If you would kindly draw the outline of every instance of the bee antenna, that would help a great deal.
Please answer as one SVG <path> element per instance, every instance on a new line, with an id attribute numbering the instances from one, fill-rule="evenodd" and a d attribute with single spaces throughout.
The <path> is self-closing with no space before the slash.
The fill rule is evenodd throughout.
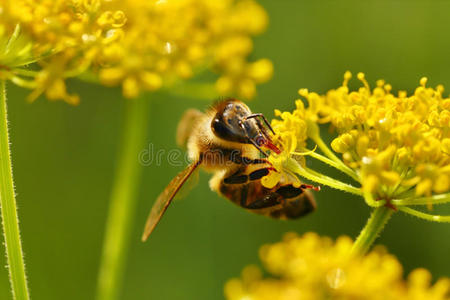
<path id="1" fill-rule="evenodd" d="M 247 121 L 249 119 L 260 117 L 264 122 L 269 129 L 271 130 L 274 135 L 275 133 L 273 129 L 268 121 L 265 116 L 261 113 L 255 113 L 250 115 L 249 115 L 245 117 L 245 121 Z"/>

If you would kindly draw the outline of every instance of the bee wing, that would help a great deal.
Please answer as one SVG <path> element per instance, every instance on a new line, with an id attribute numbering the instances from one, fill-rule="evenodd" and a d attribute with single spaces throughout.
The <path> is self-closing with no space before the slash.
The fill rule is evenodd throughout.
<path id="1" fill-rule="evenodd" d="M 184 113 L 181 119 L 178 124 L 176 138 L 177 145 L 181 147 L 186 147 L 187 142 L 189 137 L 191 134 L 193 128 L 199 119 L 205 114 L 200 111 L 195 109 L 189 109 L 184 112 Z"/>
<path id="2" fill-rule="evenodd" d="M 164 213 L 177 193 L 190 176 L 197 168 L 200 165 L 201 161 L 199 161 L 189 165 L 186 169 L 180 172 L 168 185 L 163 192 L 159 195 L 152 208 L 148 217 L 142 237 L 142 241 L 146 241 L 162 217 Z"/>
<path id="3" fill-rule="evenodd" d="M 200 175 L 198 171 L 194 171 L 189 177 L 177 193 L 174 198 L 173 201 L 177 201 L 182 199 L 186 197 L 193 188 L 198 184 Z"/>

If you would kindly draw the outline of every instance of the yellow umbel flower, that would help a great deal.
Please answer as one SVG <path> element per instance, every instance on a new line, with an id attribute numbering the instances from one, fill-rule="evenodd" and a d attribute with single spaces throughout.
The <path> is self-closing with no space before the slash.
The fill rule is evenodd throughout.
<path id="1" fill-rule="evenodd" d="M 377 248 L 365 256 L 355 256 L 349 255 L 353 243 L 350 238 L 344 236 L 339 238 L 334 243 L 330 238 L 321 237 L 314 233 L 308 233 L 300 237 L 293 233 L 288 233 L 281 242 L 263 246 L 260 251 L 260 257 L 266 270 L 275 277 L 264 278 L 261 271 L 255 266 L 249 266 L 242 271 L 242 278 L 229 280 L 225 287 L 226 300 L 299 300 L 341 299 L 388 300 L 410 299 L 419 300 L 445 300 L 450 299 L 450 279 L 442 278 L 431 286 L 431 274 L 426 269 L 418 269 L 411 272 L 405 282 L 402 277 L 402 267 L 398 260 L 382 247 Z"/>
<path id="2" fill-rule="evenodd" d="M 307 128 L 305 113 L 302 101 L 298 100 L 296 103 L 298 109 L 292 113 L 288 112 L 282 112 L 276 109 L 274 114 L 282 120 L 273 120 L 271 124 L 275 132 L 279 133 L 274 138 L 274 143 L 278 144 L 283 151 L 280 155 L 273 155 L 268 158 L 276 170 L 283 170 L 283 164 L 297 148 L 303 148 L 306 146 L 307 132 Z M 263 185 L 269 188 L 275 186 L 282 176 L 281 172 L 273 172 L 262 178 Z"/>
<path id="3" fill-rule="evenodd" d="M 397 96 L 391 93 L 392 87 L 383 80 L 378 80 L 375 88 L 371 89 L 362 72 L 356 75 L 363 85 L 357 91 L 350 91 L 348 84 L 352 74 L 346 71 L 342 87 L 328 91 L 324 96 L 304 89 L 299 90 L 299 94 L 306 99 L 307 107 L 303 106 L 303 100 L 296 100 L 296 108 L 292 113 L 275 111 L 281 119 L 273 120 L 272 124 L 277 134 L 275 139 L 284 151 L 279 155 L 273 153 L 269 159 L 277 170 L 263 179 L 263 184 L 269 187 L 275 185 L 283 172 L 294 172 L 306 178 L 332 187 L 363 196 L 370 206 L 379 207 L 385 205 L 433 221 L 450 221 L 449 217 L 428 215 L 411 209 L 405 206 L 412 205 L 431 205 L 450 202 L 450 103 L 450 99 L 443 96 L 444 88 L 440 85 L 435 88 L 426 87 L 427 78 L 423 78 L 413 94 L 409 96 L 401 90 Z M 358 187 L 343 183 L 307 168 L 304 159 L 301 155 L 308 155 L 342 171 L 362 186 Z M 319 124 L 328 124 L 338 134 L 331 143 L 331 149 L 323 141 L 320 136 Z M 324 155 L 314 152 L 305 152 L 305 145 L 309 139 L 316 144 Z"/>
<path id="4" fill-rule="evenodd" d="M 20 27 L 19 38 L 12 40 L 11 45 L 17 49 L 23 44 L 19 40 L 26 40 L 27 48 L 11 53 L 15 55 L 27 49 L 33 58 L 26 63 L 18 65 L 12 65 L 0 57 L 1 73 L 14 83 L 34 90 L 28 100 L 34 100 L 44 92 L 49 100 L 62 99 L 75 105 L 79 100 L 76 95 L 69 95 L 66 90 L 64 78 L 77 76 L 84 72 L 97 61 L 99 52 L 104 48 L 118 42 L 122 34 L 121 28 L 125 23 L 126 19 L 122 11 L 118 10 L 112 11 L 107 9 L 100 0 L 87 1 L 75 0 L 20 0 L 14 1 L 0 0 L 0 26 L 7 34 L 12 32 L 14 28 Z M 40 68 L 26 69 L 26 65 L 35 62 L 39 63 Z"/>
<path id="5" fill-rule="evenodd" d="M 419 86 L 409 98 L 404 91 L 397 96 L 391 94 L 391 86 L 380 79 L 374 89 L 370 89 L 363 73 L 359 73 L 358 77 L 365 85 L 357 91 L 349 92 L 345 81 L 341 88 L 329 91 L 318 106 L 317 113 L 322 122 L 329 122 L 336 128 L 339 134 L 331 144 L 334 151 L 342 154 L 345 163 L 361 175 L 363 190 L 376 194 L 377 198 L 393 198 L 405 195 L 429 196 L 433 193 L 444 193 L 450 190 L 450 158 L 447 146 L 450 140 L 450 98 L 442 97 L 443 87 L 439 86 L 434 89 L 426 86 L 427 78 L 421 78 Z"/>
<path id="6" fill-rule="evenodd" d="M 41 70 L 37 72 L 13 72 L 9 75 L 16 83 L 35 89 L 29 99 L 34 99 L 45 91 L 50 99 L 61 98 L 73 103 L 77 100 L 67 94 L 64 79 L 81 75 L 85 78 L 97 80 L 108 86 L 121 85 L 125 97 L 136 97 L 140 91 L 153 91 L 192 77 L 196 74 L 208 69 L 220 74 L 216 84 L 217 90 L 223 94 L 235 93 L 244 98 L 252 98 L 256 93 L 255 85 L 267 81 L 272 75 L 272 63 L 265 58 L 251 63 L 247 59 L 253 48 L 252 36 L 259 34 L 266 28 L 268 20 L 265 10 L 253 0 L 222 0 L 218 1 L 200 0 L 130 0 L 126 1 L 112 0 L 0 0 L 0 38 L 4 32 L 11 33 L 17 24 L 21 25 L 23 35 L 29 42 L 35 57 L 41 57 L 45 53 L 45 59 L 39 59 Z M 0 53 L 0 65 L 8 67 Z"/>

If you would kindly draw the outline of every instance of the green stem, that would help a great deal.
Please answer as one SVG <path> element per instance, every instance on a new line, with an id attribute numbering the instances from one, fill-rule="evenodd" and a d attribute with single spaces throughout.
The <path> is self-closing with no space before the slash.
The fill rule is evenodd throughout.
<path id="1" fill-rule="evenodd" d="M 140 98 L 141 99 L 126 100 L 125 117 L 119 154 L 114 183 L 110 200 L 110 205 L 106 225 L 106 229 L 100 268 L 98 276 L 97 300 L 114 300 L 119 298 L 123 276 L 125 269 L 126 258 L 129 247 L 130 234 L 132 230 L 132 221 L 134 216 L 137 199 L 137 193 L 141 175 L 141 167 L 138 158 L 139 153 L 144 147 L 144 142 L 147 135 L 149 108 L 149 100 Z"/>
<path id="2" fill-rule="evenodd" d="M 12 83 L 13 83 L 18 86 L 25 88 L 31 89 L 35 89 L 37 86 L 35 82 L 30 80 L 26 80 L 20 77 L 16 76 L 12 76 L 10 79 Z"/>
<path id="3" fill-rule="evenodd" d="M 336 169 L 337 169 L 346 174 L 355 180 L 355 181 L 360 182 L 360 179 L 356 173 L 351 169 L 347 167 L 342 167 L 342 164 L 338 163 L 337 162 L 319 154 L 315 152 L 310 152 L 312 153 L 308 153 L 308 155 L 327 164 Z"/>
<path id="4" fill-rule="evenodd" d="M 2 221 L 7 259 L 7 263 L 13 298 L 17 300 L 29 299 L 29 294 L 27 284 L 22 248 L 21 244 L 16 203 L 13 183 L 11 159 L 9 145 L 9 140 L 7 118 L 6 92 L 5 81 L 0 81 L 0 197 Z"/>
<path id="5" fill-rule="evenodd" d="M 410 197 L 402 199 L 394 199 L 390 201 L 393 205 L 399 206 L 406 205 L 427 205 L 431 203 L 434 205 L 435 204 L 442 204 L 450 202 L 450 193 L 446 193 L 444 194 L 440 194 L 427 197 Z"/>
<path id="6" fill-rule="evenodd" d="M 308 135 L 317 145 L 326 156 L 337 163 L 343 166 L 344 167 L 348 168 L 334 153 L 321 138 L 320 131 L 318 124 L 310 120 L 307 120 L 308 130 Z"/>
<path id="7" fill-rule="evenodd" d="M 363 195 L 363 197 L 366 203 L 367 204 L 371 207 L 377 208 L 378 207 L 384 206 L 386 203 L 386 201 L 384 200 L 375 200 L 373 197 L 372 193 L 368 192 L 364 192 Z"/>
<path id="8" fill-rule="evenodd" d="M 314 122 L 307 120 L 308 128 L 308 135 L 316 144 L 319 148 L 330 160 L 334 162 L 341 167 L 339 169 L 354 179 L 359 183 L 360 179 L 357 174 L 355 174 L 353 170 L 346 165 L 342 160 L 338 158 L 335 154 L 322 139 L 320 133 L 320 129 L 318 125 Z"/>
<path id="9" fill-rule="evenodd" d="M 375 240 L 383 229 L 385 225 L 395 210 L 385 206 L 380 206 L 382 207 L 375 208 L 365 226 L 356 240 L 353 246 L 352 250 L 352 254 L 363 255 L 368 251 Z"/>
<path id="10" fill-rule="evenodd" d="M 316 135 L 311 137 L 313 140 L 318 146 L 321 151 L 328 157 L 332 160 L 339 164 L 339 165 L 344 166 L 348 168 L 333 152 L 331 149 L 329 149 L 325 142 L 322 140 L 320 136 Z"/>
<path id="11" fill-rule="evenodd" d="M 361 189 L 342 182 L 329 177 L 302 166 L 293 159 L 292 158 L 288 158 L 285 163 L 286 164 L 286 168 L 299 175 L 309 180 L 325 185 L 329 186 L 333 188 L 347 192 L 361 196 L 363 195 Z"/>
<path id="12" fill-rule="evenodd" d="M 399 210 L 403 212 L 414 216 L 419 218 L 424 219 L 429 221 L 446 223 L 450 223 L 450 216 L 434 215 L 429 214 L 418 211 L 417 210 L 406 207 L 398 207 Z"/>

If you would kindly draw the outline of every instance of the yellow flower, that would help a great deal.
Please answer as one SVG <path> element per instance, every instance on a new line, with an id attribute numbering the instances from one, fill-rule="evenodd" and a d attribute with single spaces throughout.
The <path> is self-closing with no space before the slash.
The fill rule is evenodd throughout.
<path id="1" fill-rule="evenodd" d="M 377 200 L 393 208 L 403 205 L 422 204 L 426 200 L 428 204 L 449 202 L 450 197 L 446 196 L 450 189 L 450 99 L 442 96 L 444 88 L 440 85 L 435 88 L 426 87 L 427 78 L 423 78 L 413 94 L 409 96 L 404 92 L 399 92 L 397 96 L 391 93 L 392 87 L 383 80 L 378 80 L 375 88 L 371 89 L 363 73 L 358 73 L 357 77 L 362 83 L 362 87 L 352 92 L 347 85 L 352 73 L 345 72 L 343 86 L 329 91 L 323 96 L 304 89 L 299 90 L 299 94 L 305 98 L 308 105 L 305 109 L 300 99 L 296 101 L 296 108 L 292 113 L 275 111 L 277 116 L 281 116 L 281 120 L 272 120 L 277 133 L 277 139 L 284 141 L 296 138 L 302 141 L 296 148 L 283 148 L 284 152 L 280 155 L 272 154 L 269 160 L 276 161 L 275 168 L 281 173 L 286 167 L 286 163 L 295 152 L 305 148 L 305 142 L 309 139 L 316 143 L 325 156 L 315 153 L 309 155 L 339 169 L 361 184 L 360 189 L 344 184 L 315 172 L 306 172 L 297 168 L 296 173 L 309 179 L 364 196 L 369 205 L 378 206 Z M 321 139 L 318 124 L 328 124 L 338 134 L 331 142 L 331 150 Z M 285 116 L 297 116 L 296 123 Z M 270 181 L 272 185 L 276 183 L 265 178 L 263 183 Z"/>
<path id="2" fill-rule="evenodd" d="M 4 32 L 11 34 L 18 23 L 21 27 L 23 37 L 30 43 L 33 56 L 39 57 L 40 71 L 36 72 L 12 72 L 8 78 L 23 86 L 34 88 L 31 101 L 45 91 L 50 99 L 61 98 L 72 103 L 76 99 L 66 93 L 64 78 L 81 76 L 93 78 L 108 86 L 121 85 L 125 97 L 135 97 L 142 91 L 152 91 L 168 87 L 181 80 L 186 80 L 207 69 L 220 74 L 216 84 L 217 90 L 224 94 L 237 93 L 240 97 L 251 98 L 256 94 L 256 84 L 269 80 L 272 75 L 272 63 L 265 58 L 250 63 L 247 59 L 253 48 L 252 36 L 259 34 L 265 30 L 268 20 L 265 10 L 253 0 L 222 0 L 218 1 L 200 0 L 136 0 L 132 1 L 106 0 L 0 0 L 0 39 Z M 0 52 L 0 66 L 7 66 L 8 60 L 4 60 Z"/>
<path id="3" fill-rule="evenodd" d="M 431 285 L 431 276 L 429 272 L 423 269 L 418 269 L 411 272 L 406 281 L 402 277 L 402 266 L 395 257 L 390 254 L 381 246 L 364 256 L 357 256 L 349 255 L 353 243 L 350 238 L 343 236 L 339 238 L 334 243 L 330 238 L 321 237 L 314 233 L 308 233 L 300 237 L 293 233 L 288 233 L 281 242 L 263 246 L 260 251 L 260 257 L 265 268 L 273 277 L 265 278 L 257 267 L 251 265 L 242 271 L 242 278 L 229 280 L 225 287 L 226 300 L 252 300 L 343 299 L 423 299 L 444 300 L 450 298 L 450 280 L 446 278 L 439 279 L 435 284 Z"/>
<path id="4" fill-rule="evenodd" d="M 435 89 L 426 86 L 427 78 L 422 78 L 419 86 L 411 97 L 402 92 L 397 96 L 391 94 L 391 86 L 386 84 L 383 80 L 379 80 L 376 87 L 371 91 L 363 73 L 359 73 L 357 78 L 362 81 L 364 86 L 357 91 L 349 91 L 345 82 L 341 88 L 331 91 L 323 96 L 321 105 L 317 111 L 319 117 L 328 121 L 339 133 L 338 137 L 334 139 L 331 145 L 334 151 L 341 153 L 345 163 L 356 171 L 361 177 L 363 188 L 370 192 L 375 193 L 377 197 L 386 199 L 398 197 L 414 190 L 416 195 L 430 195 L 434 192 L 441 193 L 446 192 L 450 189 L 448 173 L 444 171 L 449 168 L 450 157 L 445 151 L 446 139 L 450 137 L 448 118 L 450 98 L 442 98 L 443 87 L 439 86 Z"/>
<path id="5" fill-rule="evenodd" d="M 270 188 L 274 187 L 280 180 L 281 176 L 290 176 L 282 174 L 288 170 L 282 166 L 292 153 L 296 151 L 297 148 L 305 147 L 306 143 L 307 135 L 306 133 L 307 127 L 302 110 L 297 110 L 292 113 L 275 110 L 275 115 L 281 118 L 281 120 L 273 120 L 271 124 L 275 132 L 279 133 L 274 138 L 273 142 L 279 145 L 282 150 L 281 155 L 271 155 L 268 160 L 277 171 L 275 172 L 270 172 L 269 175 L 262 178 L 262 183 L 265 187 Z M 303 106 L 302 101 L 296 101 L 297 106 Z M 304 163 L 303 157 L 299 156 L 298 161 Z"/>
<path id="6" fill-rule="evenodd" d="M 16 55 L 26 49 L 19 41 L 24 40 L 33 58 L 19 65 L 13 65 L 0 56 L 0 65 L 4 66 L 3 71 L 4 77 L 14 83 L 34 90 L 28 100 L 33 100 L 44 92 L 50 100 L 62 99 L 76 105 L 79 97 L 67 94 L 64 78 L 73 77 L 86 71 L 96 60 L 100 49 L 117 42 L 121 27 L 124 25 L 126 18 L 121 10 L 111 11 L 106 9 L 100 0 L 87 1 L 65 0 L 43 0 L 39 1 L 25 0 L 12 1 L 6 0 L 0 0 L 0 27 L 8 34 L 14 35 L 13 30 L 20 27 L 20 33 L 16 30 L 18 38 L 14 38 L 10 44 L 17 49 L 23 49 L 12 54 Z M 37 71 L 25 68 L 26 65 L 35 62 L 39 63 L 40 67 Z"/>

